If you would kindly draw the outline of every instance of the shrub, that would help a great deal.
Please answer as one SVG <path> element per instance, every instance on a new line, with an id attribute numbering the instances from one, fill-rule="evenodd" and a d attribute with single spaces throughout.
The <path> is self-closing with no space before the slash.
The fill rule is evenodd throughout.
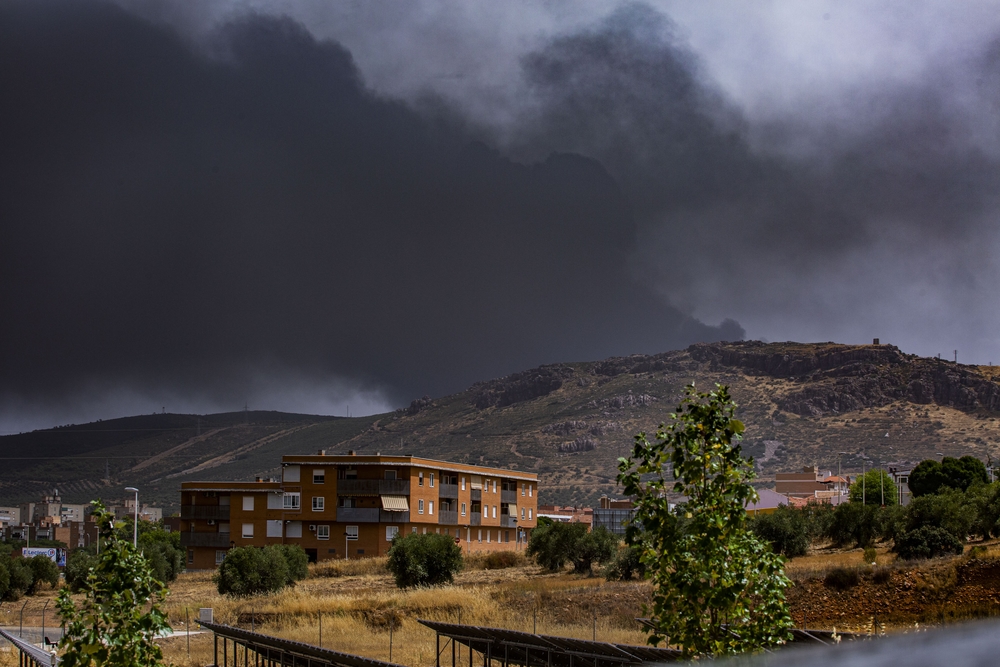
<path id="1" fill-rule="evenodd" d="M 896 544 L 894 548 L 901 558 L 908 560 L 937 557 L 951 553 L 956 554 L 962 554 L 963 544 L 949 531 L 937 526 L 924 525 L 905 534 Z"/>
<path id="2" fill-rule="evenodd" d="M 33 595 L 39 588 L 41 584 L 45 583 L 49 584 L 52 588 L 58 587 L 60 579 L 60 573 L 57 565 L 48 557 L 41 554 L 25 560 L 32 574 L 32 581 L 27 590 L 27 593 Z"/>
<path id="3" fill-rule="evenodd" d="M 83 549 L 77 549 L 69 554 L 64 574 L 66 582 L 72 592 L 77 593 L 81 591 L 88 577 L 91 570 L 95 567 L 98 562 L 96 556 Z"/>
<path id="4" fill-rule="evenodd" d="M 633 545 L 619 549 L 617 554 L 608 564 L 604 571 L 605 577 L 608 581 L 628 581 L 637 575 L 640 579 L 645 578 L 646 568 L 641 559 L 642 551 L 640 547 Z"/>
<path id="5" fill-rule="evenodd" d="M 10 585 L 10 573 L 4 560 L 0 557 L 0 600 L 4 600 Z"/>
<path id="6" fill-rule="evenodd" d="M 829 588 L 840 591 L 846 590 L 858 585 L 860 578 L 857 570 L 853 568 L 841 567 L 837 567 L 828 572 L 824 579 L 824 585 Z"/>
<path id="7" fill-rule="evenodd" d="M 908 533 L 925 526 L 942 528 L 952 534 L 956 540 L 962 541 L 966 540 L 976 521 L 976 510 L 965 493 L 954 490 L 944 490 L 940 493 L 922 496 L 913 499 L 907 508 L 906 531 Z"/>
<path id="8" fill-rule="evenodd" d="M 24 558 L 15 558 L 7 562 L 7 569 L 9 573 L 9 585 L 4 598 L 6 600 L 17 600 L 24 595 L 31 589 L 33 582 L 33 571 Z"/>
<path id="9" fill-rule="evenodd" d="M 288 564 L 281 549 L 277 544 L 263 548 L 249 547 L 239 547 L 229 550 L 213 579 L 219 593 L 236 597 L 243 597 L 276 592 L 288 585 L 290 581 Z"/>
<path id="10" fill-rule="evenodd" d="M 874 583 L 881 585 L 889 583 L 891 579 L 892 568 L 888 567 L 876 567 L 873 572 L 872 577 Z"/>
<path id="11" fill-rule="evenodd" d="M 877 560 L 877 553 L 874 547 L 869 546 L 864 548 L 863 553 L 863 559 L 865 563 L 872 565 L 876 564 Z"/>
<path id="12" fill-rule="evenodd" d="M 811 541 L 809 525 L 807 517 L 803 512 L 781 504 L 773 513 L 753 516 L 749 524 L 751 530 L 760 538 L 770 543 L 773 551 L 788 557 L 804 556 Z"/>
<path id="13" fill-rule="evenodd" d="M 496 551 L 488 553 L 483 560 L 483 569 L 489 570 L 502 569 L 518 566 L 522 564 L 524 559 L 518 552 L 507 550 L 502 551 Z"/>
<path id="14" fill-rule="evenodd" d="M 298 545 L 282 544 L 284 545 L 275 545 L 281 552 L 285 560 L 288 567 L 288 585 L 304 579 L 309 575 L 308 563 L 309 565 L 308 557 L 303 548 Z"/>
<path id="15" fill-rule="evenodd" d="M 140 551 L 150 563 L 155 577 L 160 581 L 166 583 L 174 581 L 179 573 L 185 569 L 185 553 L 180 544 L 180 533 L 175 531 L 168 532 L 149 522 L 140 521 L 139 547 Z"/>
<path id="16" fill-rule="evenodd" d="M 412 533 L 405 536 L 396 535 L 388 554 L 387 567 L 393 575 L 397 586 L 401 588 L 420 586 L 428 586 L 452 582 L 455 574 L 462 568 L 462 556 L 461 549 L 450 536 L 438 534 L 420 534 Z"/>
<path id="17" fill-rule="evenodd" d="M 839 504 L 834 510 L 825 535 L 838 546 L 855 546 L 862 547 L 871 546 L 876 539 L 890 539 L 899 534 L 905 510 L 899 506 L 881 507 L 853 502 Z"/>

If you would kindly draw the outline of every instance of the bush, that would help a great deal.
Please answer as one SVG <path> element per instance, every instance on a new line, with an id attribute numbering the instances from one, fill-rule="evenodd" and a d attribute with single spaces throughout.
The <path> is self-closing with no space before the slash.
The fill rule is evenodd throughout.
<path id="1" fill-rule="evenodd" d="M 264 548 L 248 547 L 237 547 L 228 551 L 213 580 L 217 587 L 219 593 L 236 597 L 244 597 L 280 591 L 290 583 L 289 569 L 288 564 L 279 545 L 272 545 Z"/>
<path id="2" fill-rule="evenodd" d="M 824 579 L 824 585 L 829 588 L 840 591 L 846 590 L 858 585 L 860 578 L 857 570 L 853 568 L 837 567 L 828 572 Z"/>
<path id="3" fill-rule="evenodd" d="M 86 582 L 91 570 L 95 567 L 98 561 L 97 556 L 84 549 L 75 549 L 68 557 L 64 573 L 66 582 L 72 592 L 77 593 L 81 591 Z"/>
<path id="4" fill-rule="evenodd" d="M 24 558 L 19 557 L 6 562 L 9 575 L 9 585 L 4 598 L 6 600 L 17 600 L 31 590 L 34 581 L 32 569 Z"/>
<path id="5" fill-rule="evenodd" d="M 450 536 L 438 534 L 411 534 L 404 536 L 397 535 L 388 553 L 387 567 L 393 575 L 397 586 L 401 588 L 420 586 L 428 586 L 452 582 L 455 575 L 462 567 L 462 551 Z"/>
<path id="6" fill-rule="evenodd" d="M 615 535 L 602 526 L 592 531 L 588 531 L 587 526 L 581 523 L 554 523 L 548 526 L 536 528 L 532 533 L 527 550 L 527 555 L 535 558 L 539 564 L 552 571 L 557 571 L 563 567 L 567 561 L 573 564 L 575 573 L 592 572 L 593 564 L 609 561 L 617 553 L 619 541 Z"/>
<path id="7" fill-rule="evenodd" d="M 160 581 L 166 583 L 174 581 L 179 573 L 185 569 L 185 552 L 180 545 L 180 532 L 168 532 L 149 522 L 140 521 L 139 550 L 148 560 L 155 576 Z"/>
<path id="8" fill-rule="evenodd" d="M 977 512 L 966 493 L 953 490 L 944 490 L 938 494 L 926 495 L 913 499 L 907 509 L 906 534 L 925 526 L 931 526 L 943 529 L 952 534 L 956 540 L 964 543 L 976 522 Z"/>
<path id="9" fill-rule="evenodd" d="M 893 539 L 901 533 L 906 510 L 899 506 L 882 507 L 852 502 L 846 502 L 835 507 L 825 535 L 838 546 L 850 546 L 863 547 L 870 546 L 878 539 Z"/>
<path id="10" fill-rule="evenodd" d="M 877 550 L 873 547 L 869 546 L 864 548 L 863 553 L 863 558 L 864 562 L 871 565 L 875 565 L 877 561 Z"/>
<path id="11" fill-rule="evenodd" d="M 0 600 L 4 600 L 10 585 L 10 573 L 8 570 L 5 560 L 0 557 Z"/>
<path id="12" fill-rule="evenodd" d="M 645 578 L 646 570 L 645 566 L 641 561 L 642 548 L 633 545 L 619 549 L 617 554 L 608 564 L 604 571 L 605 577 L 608 581 L 628 581 L 637 575 L 640 579 Z"/>
<path id="13" fill-rule="evenodd" d="M 488 553 L 483 560 L 483 569 L 489 570 L 504 569 L 517 566 L 523 564 L 523 557 L 517 552 L 508 550 L 496 551 Z"/>
<path id="14" fill-rule="evenodd" d="M 30 568 L 32 576 L 32 581 L 27 590 L 28 594 L 33 595 L 39 588 L 41 584 L 45 583 L 49 584 L 52 588 L 58 587 L 60 579 L 60 573 L 57 565 L 49 557 L 41 555 L 37 555 L 29 559 L 26 559 L 28 567 Z"/>
<path id="15" fill-rule="evenodd" d="M 891 581 L 892 567 L 876 567 L 873 571 L 872 577 L 874 584 L 885 585 Z"/>
<path id="16" fill-rule="evenodd" d="M 282 544 L 284 545 L 275 545 L 281 552 L 285 560 L 288 567 L 288 584 L 305 579 L 309 575 L 308 563 L 309 565 L 308 557 L 303 548 L 298 545 Z"/>
<path id="17" fill-rule="evenodd" d="M 770 543 L 773 551 L 788 557 L 804 556 L 811 541 L 809 525 L 807 517 L 803 512 L 781 504 L 773 513 L 753 516 L 749 522 L 750 528 L 759 538 Z"/>
<path id="18" fill-rule="evenodd" d="M 900 558 L 909 560 L 935 557 L 950 554 L 961 554 L 963 550 L 963 544 L 949 531 L 937 526 L 924 525 L 917 529 L 907 533 L 898 541 L 894 547 Z"/>

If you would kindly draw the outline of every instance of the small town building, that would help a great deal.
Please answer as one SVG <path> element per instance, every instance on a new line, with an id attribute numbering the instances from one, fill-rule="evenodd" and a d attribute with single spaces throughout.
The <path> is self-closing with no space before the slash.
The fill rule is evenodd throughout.
<path id="1" fill-rule="evenodd" d="M 299 544 L 312 561 L 384 555 L 398 533 L 435 533 L 448 535 L 467 552 L 523 549 L 537 521 L 538 480 L 537 474 L 408 456 L 358 455 L 328 455 L 322 450 L 314 455 L 283 455 L 281 478 L 241 482 L 182 482 L 180 534 L 189 569 L 213 569 L 222 561 L 228 549 L 239 546 L 263 546 L 271 544 Z"/>

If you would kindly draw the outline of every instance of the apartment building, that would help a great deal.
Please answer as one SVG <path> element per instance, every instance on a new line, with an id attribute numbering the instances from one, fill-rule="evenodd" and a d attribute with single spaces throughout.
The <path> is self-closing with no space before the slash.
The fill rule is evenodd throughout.
<path id="1" fill-rule="evenodd" d="M 300 544 L 313 561 L 340 558 L 358 558 L 385 554 L 397 533 L 436 533 L 450 535 L 466 552 L 523 548 L 537 522 L 537 474 L 406 456 L 360 455 L 328 455 L 322 450 L 316 455 L 283 455 L 281 479 L 246 482 L 184 482 L 181 489 L 181 543 L 187 549 L 188 569 L 214 569 L 230 547 L 275 544 Z"/>

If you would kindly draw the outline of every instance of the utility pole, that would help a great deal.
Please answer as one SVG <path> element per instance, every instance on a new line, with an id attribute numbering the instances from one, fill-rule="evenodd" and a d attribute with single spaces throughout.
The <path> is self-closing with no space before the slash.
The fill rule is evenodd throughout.
<path id="1" fill-rule="evenodd" d="M 954 350 L 954 361 L 957 365 L 957 350 L 958 349 Z"/>

